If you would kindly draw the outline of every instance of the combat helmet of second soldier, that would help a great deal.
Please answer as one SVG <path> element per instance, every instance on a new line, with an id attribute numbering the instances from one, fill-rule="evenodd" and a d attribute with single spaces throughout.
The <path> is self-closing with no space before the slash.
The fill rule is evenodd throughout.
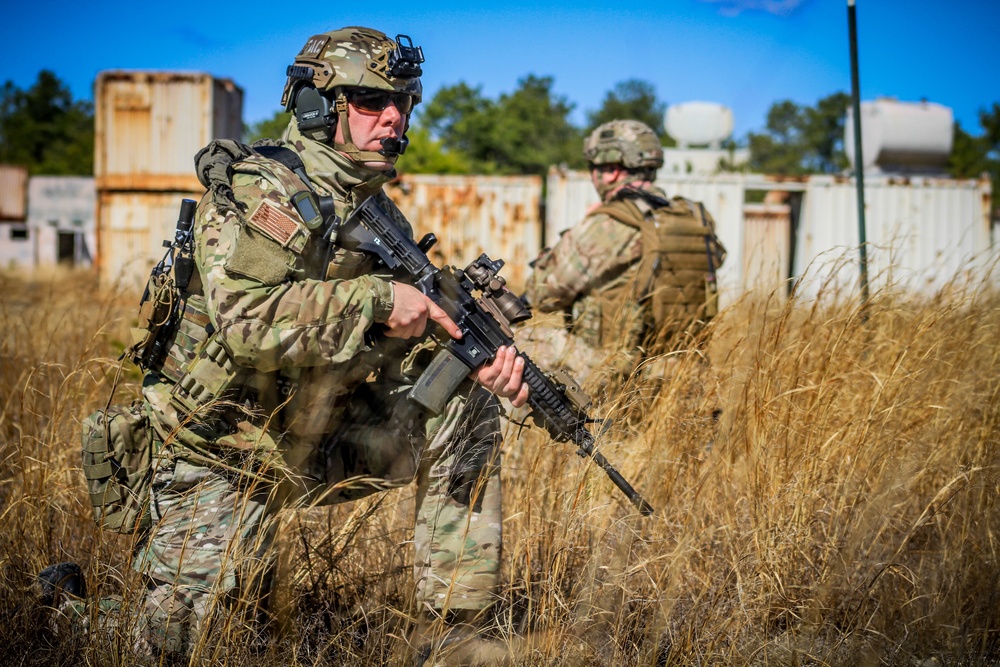
<path id="1" fill-rule="evenodd" d="M 657 135 L 648 125 L 636 120 L 613 120 L 597 127 L 585 140 L 583 154 L 586 160 L 593 166 L 620 164 L 629 170 L 658 169 L 663 165 L 663 150 Z"/>
<path id="2" fill-rule="evenodd" d="M 390 99 L 405 117 L 407 128 L 412 107 L 421 101 L 422 89 L 420 78 L 424 59 L 421 47 L 414 47 L 408 36 L 398 35 L 394 41 L 378 30 L 354 26 L 311 36 L 287 70 L 287 79 L 281 101 L 286 110 L 294 113 L 300 131 L 304 136 L 326 143 L 333 138 L 337 122 L 341 124 L 344 144 L 334 143 L 333 148 L 346 154 L 356 162 L 394 160 L 406 150 L 408 141 L 404 133 L 402 139 L 385 139 L 379 152 L 362 151 L 353 142 L 347 120 L 349 96 L 353 104 L 377 110 L 384 109 Z"/>

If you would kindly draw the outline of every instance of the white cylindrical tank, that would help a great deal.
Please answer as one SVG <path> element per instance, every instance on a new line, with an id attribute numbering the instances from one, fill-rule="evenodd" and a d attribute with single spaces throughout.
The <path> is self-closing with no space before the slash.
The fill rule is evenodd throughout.
<path id="1" fill-rule="evenodd" d="M 932 102 L 902 102 L 891 99 L 879 99 L 861 103 L 862 149 L 864 169 L 877 168 L 884 171 L 901 170 L 938 169 L 945 165 L 952 149 L 953 135 L 953 111 L 949 108 Z M 851 164 L 855 165 L 853 110 L 849 106 L 845 123 L 845 151 Z"/>
<path id="2" fill-rule="evenodd" d="M 717 148 L 721 142 L 730 136 L 733 130 L 733 112 L 727 107 L 717 103 L 698 101 L 692 101 L 669 106 L 664 116 L 664 126 L 668 134 L 682 147 L 706 145 Z"/>

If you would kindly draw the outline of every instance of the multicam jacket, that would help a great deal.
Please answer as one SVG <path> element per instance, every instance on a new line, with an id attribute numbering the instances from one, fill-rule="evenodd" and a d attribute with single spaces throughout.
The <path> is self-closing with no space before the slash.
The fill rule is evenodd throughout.
<path id="1" fill-rule="evenodd" d="M 197 276 L 192 282 L 181 327 L 162 370 L 148 373 L 143 388 L 158 430 L 165 439 L 172 431 L 185 456 L 228 456 L 232 451 L 279 452 L 285 463 L 295 466 L 309 457 L 319 439 L 336 426 L 344 398 L 374 372 L 402 380 L 402 365 L 412 344 L 385 338 L 375 343 L 370 330 L 374 323 L 386 322 L 394 302 L 389 276 L 376 274 L 373 258 L 329 244 L 320 229 L 311 229 L 291 199 L 308 188 L 301 178 L 280 162 L 257 155 L 238 154 L 221 168 L 199 170 L 209 190 L 198 205 L 195 226 Z M 390 175 L 359 168 L 325 145 L 302 138 L 292 124 L 286 145 L 300 155 L 316 194 L 333 196 L 337 216 L 343 220 L 369 196 L 376 196 L 410 236 L 413 231 L 380 189 Z M 224 154 L 226 145 L 209 147 Z"/>
<path id="2" fill-rule="evenodd" d="M 613 343 L 625 349 L 636 348 L 655 328 L 657 334 L 671 336 L 697 318 L 705 318 L 706 278 L 710 271 L 708 253 L 712 255 L 713 271 L 723 263 L 725 252 L 714 232 L 714 221 L 697 203 L 678 197 L 671 199 L 668 206 L 653 206 L 639 195 L 623 193 L 591 212 L 581 224 L 564 232 L 555 246 L 543 252 L 536 262 L 526 295 L 533 307 L 543 312 L 564 311 L 570 322 L 572 334 L 592 347 Z M 655 186 L 644 191 L 666 202 L 666 196 Z"/>

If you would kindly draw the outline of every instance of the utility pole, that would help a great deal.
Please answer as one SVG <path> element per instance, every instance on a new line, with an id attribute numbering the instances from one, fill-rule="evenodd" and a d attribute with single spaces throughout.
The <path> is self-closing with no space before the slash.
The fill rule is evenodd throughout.
<path id="1" fill-rule="evenodd" d="M 862 309 L 866 308 L 869 296 L 864 185 L 864 176 L 862 148 L 862 131 L 860 101 L 860 89 L 858 59 L 856 13 L 855 0 L 847 0 L 852 88 L 854 155 L 854 161 L 856 184 L 859 239 L 861 288 L 862 292 Z"/>

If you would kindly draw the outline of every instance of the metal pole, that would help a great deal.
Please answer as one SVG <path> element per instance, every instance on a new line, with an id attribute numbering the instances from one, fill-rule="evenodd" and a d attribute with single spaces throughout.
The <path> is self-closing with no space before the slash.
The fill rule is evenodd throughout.
<path id="1" fill-rule="evenodd" d="M 862 147 L 862 134 L 860 100 L 860 91 L 858 59 L 855 0 L 847 0 L 851 67 L 854 143 L 854 162 L 856 182 L 859 238 L 861 286 L 862 294 L 862 308 L 868 301 L 869 297 L 864 190 L 864 177 Z"/>

